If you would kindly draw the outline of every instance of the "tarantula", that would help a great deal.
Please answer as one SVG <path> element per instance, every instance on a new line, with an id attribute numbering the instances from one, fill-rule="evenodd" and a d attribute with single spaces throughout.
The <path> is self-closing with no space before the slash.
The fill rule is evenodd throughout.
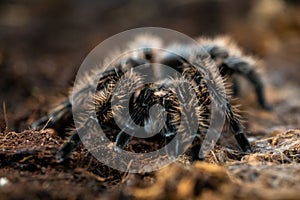
<path id="1" fill-rule="evenodd" d="M 216 102 L 217 106 L 225 110 L 225 117 L 230 130 L 243 152 L 251 152 L 251 147 L 244 133 L 242 125 L 234 108 L 231 104 L 227 96 L 230 96 L 227 88 L 225 92 L 221 90 L 224 78 L 232 77 L 234 95 L 238 93 L 238 82 L 230 75 L 239 74 L 245 77 L 254 85 L 258 102 L 262 108 L 270 110 L 271 106 L 265 100 L 263 84 L 255 69 L 255 60 L 244 55 L 229 38 L 223 37 L 212 39 L 199 38 L 197 41 L 210 56 L 217 65 L 208 64 L 204 58 L 203 52 L 192 46 L 181 44 L 176 44 L 166 47 L 171 52 L 160 52 L 153 48 L 153 43 L 162 43 L 158 37 L 142 35 L 128 45 L 129 48 L 138 46 L 139 50 L 113 62 L 105 71 L 99 72 L 94 101 L 98 123 L 109 132 L 114 134 L 115 145 L 120 148 L 125 149 L 128 143 L 133 137 L 127 134 L 125 130 L 118 127 L 113 116 L 118 115 L 122 116 L 124 106 L 113 107 L 112 101 L 126 102 L 129 107 L 130 117 L 134 123 L 140 125 L 147 132 L 151 132 L 157 126 L 163 126 L 159 133 L 166 145 L 177 134 L 181 134 L 196 124 L 198 128 L 192 134 L 196 138 L 191 150 L 192 160 L 199 159 L 199 152 L 203 136 L 209 124 L 212 100 Z M 49 127 L 66 126 L 72 123 L 72 101 L 68 99 L 59 106 L 31 125 L 36 130 L 46 126 Z M 143 84 L 144 77 L 132 70 L 139 66 L 146 65 L 151 68 L 153 62 L 168 66 L 177 71 L 182 77 L 177 76 L 166 78 L 154 83 Z M 73 131 L 69 140 L 57 153 L 56 158 L 61 161 L 65 159 L 81 142 L 77 129 Z M 84 98 L 84 91 L 91 86 L 83 85 L 82 93 L 74 94 L 79 98 Z M 130 127 L 126 118 L 120 122 L 125 127 Z M 154 105 L 160 105 L 155 112 L 149 113 Z M 155 120 L 163 115 L 165 122 L 161 125 L 159 120 Z M 121 81 L 121 88 L 116 89 L 116 85 Z M 83 126 L 88 126 L 90 117 Z M 158 73 L 156 68 L 153 73 Z M 219 70 L 220 76 L 216 71 Z"/>

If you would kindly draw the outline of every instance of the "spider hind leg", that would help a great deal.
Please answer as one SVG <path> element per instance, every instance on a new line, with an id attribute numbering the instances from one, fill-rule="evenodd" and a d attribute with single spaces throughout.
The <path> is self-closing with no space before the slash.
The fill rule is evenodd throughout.
<path id="1" fill-rule="evenodd" d="M 230 57 L 226 59 L 225 59 L 222 66 L 223 70 L 228 71 L 230 72 L 228 73 L 234 73 L 239 74 L 245 77 L 254 87 L 256 94 L 257 100 L 261 107 L 266 110 L 271 110 L 272 106 L 267 102 L 265 95 L 263 82 L 262 82 L 261 78 L 254 68 L 246 61 L 239 59 L 241 58 L 234 57 Z M 237 83 L 234 83 L 234 88 L 238 88 Z"/>
<path id="2" fill-rule="evenodd" d="M 64 130 L 65 128 L 65 124 L 71 124 L 73 120 L 72 115 L 72 105 L 68 98 L 60 105 L 55 108 L 46 115 L 42 117 L 36 121 L 31 124 L 31 128 L 40 130 L 46 128 L 54 128 L 60 132 L 59 130 Z"/>

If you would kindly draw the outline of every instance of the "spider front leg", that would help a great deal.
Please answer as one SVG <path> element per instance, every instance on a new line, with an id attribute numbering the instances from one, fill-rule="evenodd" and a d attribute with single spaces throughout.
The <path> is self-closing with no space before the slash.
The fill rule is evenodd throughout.
<path id="1" fill-rule="evenodd" d="M 251 146 L 243 130 L 242 125 L 233 112 L 231 106 L 228 101 L 226 104 L 226 116 L 229 123 L 230 129 L 235 138 L 243 152 L 247 153 L 251 153 L 252 151 Z"/>
<path id="2" fill-rule="evenodd" d="M 205 158 L 202 152 L 201 151 L 201 146 L 203 142 L 203 140 L 199 135 L 199 137 L 197 136 L 193 142 L 190 152 L 191 160 L 194 161 L 198 161 L 196 160 L 203 161 Z"/>
<path id="3" fill-rule="evenodd" d="M 144 121 L 148 113 L 149 107 L 150 102 L 151 104 L 151 97 L 154 92 L 147 87 L 140 89 L 143 85 L 143 77 L 137 73 L 132 70 L 124 74 L 124 76 L 118 82 L 118 86 L 114 90 L 114 95 L 111 100 L 112 112 L 114 120 L 118 122 L 118 126 L 121 130 L 119 132 L 116 137 L 116 149 L 125 149 L 129 141 L 133 137 L 130 135 L 126 132 L 134 132 L 134 125 L 142 126 L 144 125 Z"/>
<path id="4" fill-rule="evenodd" d="M 139 94 L 136 98 L 132 97 L 136 95 L 133 94 L 129 101 L 129 114 L 130 114 L 129 118 L 124 116 L 122 120 L 124 128 L 118 133 L 116 140 L 116 147 L 123 149 L 125 149 L 129 141 L 132 137 L 125 132 L 135 132 L 133 125 L 137 125 L 143 127 L 144 127 L 145 134 L 151 133 L 153 127 L 155 123 L 152 120 L 150 114 L 150 108 L 155 104 L 159 103 L 159 98 L 155 94 L 155 90 L 151 84 L 143 86 L 145 87 L 137 90 L 135 94 Z M 139 81 L 136 82 L 127 80 L 126 82 L 131 83 L 126 87 L 132 91 L 128 93 L 134 92 L 135 85 L 140 85 Z M 126 91 L 118 93 L 118 101 L 125 102 L 125 100 L 121 98 L 122 96 L 126 97 L 122 93 Z M 138 81 L 139 76 L 135 74 L 132 78 Z M 129 99 L 129 96 L 126 98 Z"/>

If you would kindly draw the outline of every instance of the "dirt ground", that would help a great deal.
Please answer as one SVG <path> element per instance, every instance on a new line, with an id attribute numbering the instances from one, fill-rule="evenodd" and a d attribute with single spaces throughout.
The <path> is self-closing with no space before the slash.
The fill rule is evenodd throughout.
<path id="1" fill-rule="evenodd" d="M 145 5 L 137 2 L 117 1 L 110 3 L 94 3 L 89 5 L 79 0 L 75 6 L 68 1 L 45 1 L 45 3 L 17 3 L 13 1 L 3 1 L 0 5 L 0 98 L 2 110 L 0 116 L 0 199 L 160 199 L 300 199 L 300 56 L 300 5 L 295 1 L 272 1 L 271 7 L 267 0 L 263 0 L 250 3 L 213 1 L 213 3 L 189 1 L 185 3 L 163 1 L 159 3 L 146 5 L 148 9 L 141 17 L 139 12 Z M 156 172 L 144 174 L 129 174 L 109 168 L 92 157 L 82 145 L 67 159 L 62 164 L 55 160 L 55 153 L 68 138 L 61 138 L 55 129 L 47 129 L 39 131 L 29 129 L 30 124 L 63 99 L 72 83 L 77 70 L 84 58 L 93 47 L 106 38 L 123 30 L 149 25 L 161 26 L 178 30 L 190 36 L 228 34 L 240 44 L 246 52 L 254 54 L 262 60 L 264 64 L 259 70 L 265 83 L 267 99 L 274 106 L 272 111 L 264 111 L 257 105 L 252 88 L 243 80 L 243 91 L 238 103 L 240 104 L 246 132 L 253 148 L 253 153 L 245 154 L 238 151 L 234 140 L 222 140 L 206 157 L 205 161 L 190 163 L 186 155 L 172 164 Z M 157 12 L 161 7 L 165 8 L 164 12 Z"/>

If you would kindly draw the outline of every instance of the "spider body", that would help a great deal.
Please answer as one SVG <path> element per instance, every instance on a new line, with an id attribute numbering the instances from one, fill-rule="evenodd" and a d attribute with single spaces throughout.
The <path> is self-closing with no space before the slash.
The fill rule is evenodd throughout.
<path id="1" fill-rule="evenodd" d="M 210 122 L 212 100 L 225 111 L 225 116 L 230 132 L 234 135 L 239 146 L 245 152 L 251 152 L 251 147 L 245 135 L 240 121 L 228 98 L 229 94 L 221 90 L 222 78 L 231 76 L 233 74 L 240 74 L 246 77 L 254 86 L 259 104 L 265 109 L 270 109 L 269 104 L 265 100 L 262 81 L 256 72 L 253 59 L 243 56 L 240 50 L 231 43 L 225 42 L 220 39 L 213 40 L 201 39 L 197 40 L 209 54 L 216 64 L 207 63 L 204 54 L 190 46 L 180 44 L 168 47 L 171 52 L 161 54 L 150 47 L 152 42 L 162 43 L 159 39 L 154 37 L 150 39 L 141 37 L 128 45 L 141 48 L 140 50 L 114 62 L 105 71 L 99 72 L 96 90 L 94 97 L 94 102 L 97 119 L 88 118 L 82 126 L 74 130 L 70 139 L 57 153 L 57 160 L 64 160 L 81 142 L 77 130 L 89 125 L 89 120 L 96 120 L 102 128 L 113 133 L 116 147 L 124 149 L 133 137 L 127 134 L 127 130 L 136 131 L 131 125 L 134 123 L 144 128 L 145 133 L 157 132 L 164 139 L 164 143 L 168 144 L 176 134 L 190 133 L 196 139 L 191 150 L 192 160 L 200 159 L 198 152 L 201 146 L 201 141 Z M 144 77 L 132 70 L 141 65 L 147 65 L 151 67 L 152 62 L 160 63 L 176 70 L 182 77 L 176 77 L 164 78 L 155 83 L 142 84 Z M 38 129 L 44 127 L 47 121 L 49 127 L 61 124 L 67 126 L 72 123 L 72 103 L 68 98 L 64 103 L 52 111 L 48 115 L 33 123 L 32 127 Z M 83 84 L 81 91 L 72 95 L 78 99 L 84 98 L 84 91 L 89 90 L 90 86 Z M 183 148 L 178 141 L 175 149 L 171 150 L 177 157 L 178 149 Z M 121 116 L 119 122 L 124 128 L 120 128 L 113 117 L 117 115 Z M 129 109 L 130 120 L 122 115 L 125 109 Z M 197 126 L 196 130 L 190 130 L 192 126 Z M 234 88 L 238 88 L 234 81 Z M 221 77 L 216 71 L 220 71 Z M 187 55 L 182 58 L 183 53 Z M 118 83 L 122 87 L 117 87 Z M 162 127 L 158 131 L 157 127 Z M 126 104 L 117 104 L 121 102 Z M 161 71 L 157 73 L 165 73 Z"/>

